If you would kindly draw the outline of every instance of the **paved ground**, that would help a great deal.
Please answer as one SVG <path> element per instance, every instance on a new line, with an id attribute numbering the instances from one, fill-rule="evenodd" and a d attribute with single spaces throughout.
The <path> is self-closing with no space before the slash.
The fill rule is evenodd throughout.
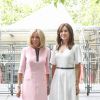
<path id="1" fill-rule="evenodd" d="M 99 94 L 97 93 L 98 94 L 93 93 L 92 95 L 92 93 L 88 96 L 85 94 L 80 94 L 79 99 L 80 100 L 100 100 L 100 92 Z"/>
<path id="2" fill-rule="evenodd" d="M 85 94 L 80 94 L 79 96 L 79 100 L 100 100 L 100 94 L 91 94 L 88 96 Z M 0 100 L 19 100 L 19 98 L 17 98 L 14 94 L 13 96 L 9 95 L 5 94 L 7 95 L 1 94 L 0 95 Z"/>
<path id="3" fill-rule="evenodd" d="M 85 86 L 84 85 L 80 85 L 81 93 L 80 91 L 79 99 L 77 100 L 100 100 L 100 88 L 100 84 L 92 87 L 95 87 L 91 89 L 94 91 L 98 89 L 99 91 L 98 93 L 94 92 L 91 92 L 89 95 L 88 97 L 85 89 Z M 3 92 L 0 92 L 0 96 L 0 100 L 19 100 L 19 98 L 17 98 L 15 94 L 12 96 L 10 95 L 12 94 L 1 94 Z M 5 91 L 6 89 L 6 92 L 10 90 L 8 89 L 7 91 L 8 85 L 4 85 L 0 87 L 0 91 Z"/>

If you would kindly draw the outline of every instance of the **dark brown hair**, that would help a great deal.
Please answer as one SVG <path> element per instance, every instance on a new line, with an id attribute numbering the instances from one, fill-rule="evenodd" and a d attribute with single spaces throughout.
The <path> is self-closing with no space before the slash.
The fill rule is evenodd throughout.
<path id="1" fill-rule="evenodd" d="M 57 33 L 57 49 L 58 51 L 62 43 L 62 39 L 60 38 L 60 34 L 64 26 L 68 29 L 69 35 L 69 39 L 67 45 L 68 43 L 68 48 L 71 49 L 73 47 L 74 43 L 74 37 L 73 30 L 70 24 L 66 23 L 61 24 L 58 28 Z"/>

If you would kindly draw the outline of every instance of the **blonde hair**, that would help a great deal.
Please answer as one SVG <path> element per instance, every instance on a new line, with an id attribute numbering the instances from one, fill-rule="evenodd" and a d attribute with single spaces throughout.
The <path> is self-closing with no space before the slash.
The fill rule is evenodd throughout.
<path id="1" fill-rule="evenodd" d="M 39 37 L 40 41 L 40 45 L 39 48 L 41 48 L 45 47 L 45 37 L 44 32 L 40 29 L 36 29 L 33 31 L 31 31 L 31 35 L 29 37 L 28 44 L 32 47 L 33 46 L 32 41 L 32 35 L 33 37 L 35 33 L 37 33 Z"/>

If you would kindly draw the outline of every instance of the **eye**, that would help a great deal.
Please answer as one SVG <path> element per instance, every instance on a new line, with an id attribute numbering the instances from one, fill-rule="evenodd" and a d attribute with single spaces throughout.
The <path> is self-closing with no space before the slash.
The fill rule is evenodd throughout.
<path id="1" fill-rule="evenodd" d="M 61 30 L 60 33 L 63 32 L 68 32 L 68 30 Z"/>
<path id="2" fill-rule="evenodd" d="M 61 29 L 60 33 L 63 32 Z"/>
<path id="3" fill-rule="evenodd" d="M 31 36 L 31 38 L 34 38 L 34 36 Z"/>
<path id="4" fill-rule="evenodd" d="M 32 36 L 31 38 L 39 39 L 39 36 Z"/>
<path id="5" fill-rule="evenodd" d="M 39 36 L 34 37 L 38 39 L 39 39 Z"/>
<path id="6" fill-rule="evenodd" d="M 64 30 L 64 32 L 69 32 L 66 30 Z"/>

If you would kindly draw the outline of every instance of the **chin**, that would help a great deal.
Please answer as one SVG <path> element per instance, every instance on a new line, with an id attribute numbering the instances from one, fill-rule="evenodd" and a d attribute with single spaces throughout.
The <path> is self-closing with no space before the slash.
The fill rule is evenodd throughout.
<path id="1" fill-rule="evenodd" d="M 63 41 L 67 41 L 69 39 L 63 38 L 62 39 Z"/>

